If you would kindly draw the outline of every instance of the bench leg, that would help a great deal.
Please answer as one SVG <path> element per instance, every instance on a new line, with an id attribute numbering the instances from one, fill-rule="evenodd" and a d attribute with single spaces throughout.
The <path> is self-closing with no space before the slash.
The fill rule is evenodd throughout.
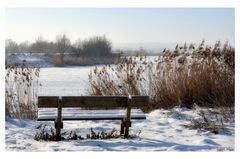
<path id="1" fill-rule="evenodd" d="M 124 122 L 125 121 L 121 120 L 120 127 L 120 135 L 123 135 L 124 133 Z"/>
<path id="2" fill-rule="evenodd" d="M 61 141 L 61 130 L 63 127 L 63 122 L 55 122 L 56 136 L 56 141 Z"/>
<path id="3" fill-rule="evenodd" d="M 56 121 L 56 141 L 61 141 L 61 135 L 62 121 L 62 97 L 59 97 L 58 100 L 58 109 Z"/>
<path id="4" fill-rule="evenodd" d="M 132 99 L 130 98 L 128 98 L 127 102 L 126 117 L 126 122 L 125 120 L 126 124 L 124 130 L 124 138 L 128 138 L 129 136 L 129 129 L 131 121 L 130 122 L 131 118 L 131 107 Z"/>
<path id="5" fill-rule="evenodd" d="M 121 120 L 120 127 L 120 135 L 124 137 L 124 138 L 128 138 L 129 136 L 129 126 L 130 128 L 132 124 L 130 120 L 127 125 L 127 121 L 123 120 Z"/>
<path id="6" fill-rule="evenodd" d="M 129 127 L 131 127 L 131 121 L 127 122 L 128 121 L 125 121 L 124 126 L 124 138 L 128 138 L 129 136 Z"/>

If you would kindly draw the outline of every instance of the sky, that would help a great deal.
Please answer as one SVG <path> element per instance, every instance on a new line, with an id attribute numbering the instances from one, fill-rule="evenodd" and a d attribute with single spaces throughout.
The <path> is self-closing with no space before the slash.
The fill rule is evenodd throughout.
<path id="1" fill-rule="evenodd" d="M 19 43 L 27 40 L 31 42 L 35 41 L 37 37 L 41 35 L 45 40 L 52 41 L 56 40 L 56 35 L 64 33 L 69 37 L 72 42 L 76 41 L 79 37 L 82 40 L 93 36 L 104 35 L 112 41 L 113 45 L 135 44 L 148 44 L 150 47 L 152 44 L 165 43 L 200 43 L 203 39 L 208 43 L 212 44 L 218 40 L 225 42 L 226 41 L 233 45 L 235 40 L 234 21 L 234 8 L 29 8 L 8 8 L 5 10 L 6 20 L 6 38 L 9 38 Z"/>

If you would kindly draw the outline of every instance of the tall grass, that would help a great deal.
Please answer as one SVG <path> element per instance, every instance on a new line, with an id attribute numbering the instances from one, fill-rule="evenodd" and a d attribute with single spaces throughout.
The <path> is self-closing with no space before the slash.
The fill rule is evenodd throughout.
<path id="1" fill-rule="evenodd" d="M 226 42 L 222 47 L 219 41 L 212 47 L 204 45 L 204 41 L 198 46 L 190 45 L 178 46 L 172 51 L 165 49 L 161 55 L 151 60 L 146 57 L 121 57 L 121 62 L 116 66 L 111 65 L 104 67 L 101 69 L 96 68 L 89 74 L 89 80 L 91 87 L 90 94 L 97 95 L 125 95 L 129 94 L 136 95 L 149 95 L 151 100 L 148 108 L 144 110 L 152 110 L 156 108 L 167 108 L 178 105 L 184 106 L 192 108 L 195 103 L 200 106 L 217 107 L 234 107 L 234 84 L 235 78 L 234 59 L 235 50 Z"/>
<path id="2" fill-rule="evenodd" d="M 24 62 L 21 67 L 17 67 L 13 65 L 6 65 L 5 72 L 5 113 L 6 117 L 17 118 L 21 119 L 25 118 L 30 119 L 35 119 L 37 114 L 37 96 L 39 84 L 38 80 L 39 76 L 40 68 L 31 68 L 27 66 L 26 62 Z"/>
<path id="3" fill-rule="evenodd" d="M 146 71 L 146 65 L 141 66 L 137 66 L 137 63 L 132 60 L 137 59 L 135 58 L 129 57 L 124 57 L 120 59 L 121 62 L 117 66 L 109 65 L 100 69 L 96 67 L 95 68 L 95 69 L 90 72 L 89 77 L 89 81 L 91 86 L 90 93 L 90 94 L 97 95 L 126 95 L 130 94 L 135 95 L 146 94 L 146 92 L 143 85 L 144 84 L 143 80 L 147 81 L 146 80 L 143 75 L 143 72 Z"/>

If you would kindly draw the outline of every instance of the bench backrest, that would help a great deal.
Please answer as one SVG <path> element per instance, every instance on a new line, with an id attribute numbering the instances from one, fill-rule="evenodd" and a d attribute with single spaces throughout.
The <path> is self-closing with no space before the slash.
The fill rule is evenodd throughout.
<path id="1" fill-rule="evenodd" d="M 63 108 L 76 107 L 92 107 L 107 108 L 111 108 L 118 107 L 125 108 L 129 105 L 126 103 L 130 100 L 128 96 L 65 96 L 61 97 L 55 96 L 39 96 L 38 99 L 38 108 L 58 108 L 58 105 L 60 101 L 61 103 L 61 107 Z M 131 96 L 131 107 L 140 107 L 147 106 L 148 104 L 149 97 L 147 96 Z"/>

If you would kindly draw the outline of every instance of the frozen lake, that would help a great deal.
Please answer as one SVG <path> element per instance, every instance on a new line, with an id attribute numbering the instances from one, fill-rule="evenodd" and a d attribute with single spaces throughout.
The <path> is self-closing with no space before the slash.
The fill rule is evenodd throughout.
<path id="1" fill-rule="evenodd" d="M 40 82 L 42 86 L 40 86 L 39 91 L 39 95 L 52 95 L 56 96 L 71 95 L 87 95 L 88 91 L 89 84 L 88 80 L 88 76 L 90 72 L 90 70 L 94 70 L 95 66 L 87 66 L 85 67 L 56 67 L 42 68 L 41 67 L 39 83 Z M 102 66 L 97 66 L 100 67 Z"/>

